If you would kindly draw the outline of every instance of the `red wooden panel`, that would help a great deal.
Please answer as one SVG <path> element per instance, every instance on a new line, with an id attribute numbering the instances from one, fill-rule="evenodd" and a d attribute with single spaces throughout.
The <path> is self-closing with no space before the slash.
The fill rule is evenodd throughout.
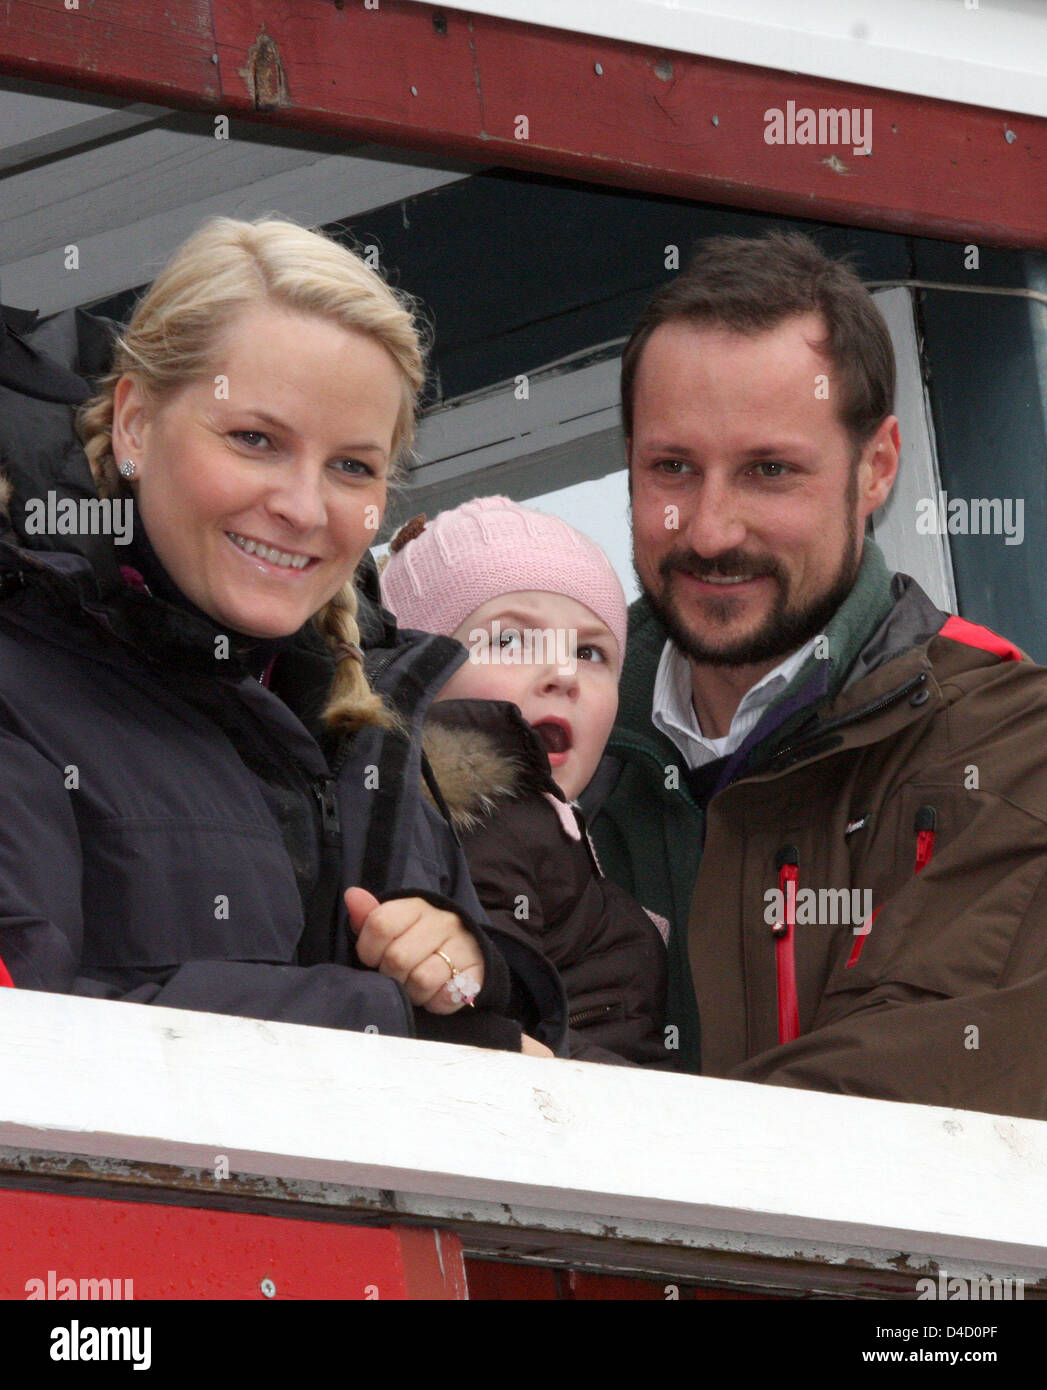
<path id="1" fill-rule="evenodd" d="M 0 6 L 0 71 L 167 104 L 213 102 L 219 94 L 219 74 L 213 56 L 211 0 L 103 0 L 76 0 L 76 9 L 67 8 L 63 0 L 19 0 Z"/>
<path id="2" fill-rule="evenodd" d="M 575 35 L 500 24 L 477 35 L 477 60 L 488 139 L 511 147 L 516 116 L 529 113 L 532 162 L 551 171 L 624 184 L 657 192 L 832 221 L 947 236 L 1047 246 L 1047 121 L 688 55 L 667 55 L 638 47 Z M 792 109 L 869 111 L 871 155 L 853 154 L 853 146 L 767 143 L 767 111 L 787 112 Z"/>
<path id="3" fill-rule="evenodd" d="M 398 1239 L 406 1298 L 412 1300 L 463 1300 L 468 1298 L 467 1279 L 460 1238 L 453 1233 L 431 1229 L 398 1228 L 393 1234 Z"/>
<path id="4" fill-rule="evenodd" d="M 383 0 L 379 9 L 367 10 L 357 1 L 339 9 L 332 4 L 285 5 L 275 12 L 271 0 L 214 0 L 214 21 L 225 111 L 250 114 L 261 106 L 275 120 L 324 128 L 422 149 L 457 149 L 474 156 L 482 125 L 482 103 L 477 87 L 473 27 L 466 16 L 446 11 L 446 33 L 436 33 L 429 8 L 393 0 Z"/>
<path id="5" fill-rule="evenodd" d="M 251 107 L 243 66 L 230 86 L 231 59 L 241 59 L 265 27 L 279 54 L 286 105 L 274 115 L 341 127 L 345 116 L 368 138 L 467 155 L 481 160 L 747 207 L 901 230 L 1019 244 L 1047 245 L 1047 122 L 741 65 L 445 10 L 445 33 L 435 31 L 428 8 L 385 0 L 378 11 L 310 7 L 303 13 L 273 17 L 268 0 L 243 0 L 233 8 L 214 0 L 224 93 L 242 111 Z M 790 101 L 799 108 L 871 110 L 871 155 L 853 155 L 851 148 L 766 143 L 764 113 L 774 107 L 786 112 Z M 527 140 L 517 138 L 519 116 L 528 117 Z"/>
<path id="6" fill-rule="evenodd" d="M 0 1299 L 94 1297 L 118 1291 L 135 1299 L 337 1299 L 350 1300 L 461 1299 L 467 1296 L 460 1240 L 448 1232 L 345 1226 L 318 1221 L 0 1189 Z"/>
<path id="7" fill-rule="evenodd" d="M 382 0 L 378 9 L 324 2 L 281 5 L 259 0 L 81 0 L 79 10 L 67 11 L 62 0 L 8 0 L 0 9 L 0 66 L 38 78 L 233 114 L 265 112 L 265 120 L 479 160 L 739 206 L 976 242 L 1047 248 L 1047 121 L 605 40 L 394 0 Z M 850 147 L 765 142 L 765 112 L 795 108 L 871 110 L 871 154 L 855 156 Z M 527 139 L 518 138 L 520 115 L 528 119 Z"/>
<path id="8" fill-rule="evenodd" d="M 686 1296 L 695 1300 L 712 1301 L 720 1300 L 739 1301 L 753 1301 L 784 1300 L 792 1298 L 793 1295 L 773 1293 L 761 1294 L 737 1292 L 727 1288 L 696 1287 L 690 1289 Z M 681 1297 L 685 1296 L 681 1289 Z"/>
<path id="9" fill-rule="evenodd" d="M 465 1261 L 470 1301 L 510 1300 L 515 1301 L 556 1301 L 561 1297 L 557 1271 L 544 1267 L 507 1263 L 470 1258 Z"/>
<path id="10" fill-rule="evenodd" d="M 684 1283 L 677 1278 L 656 1279 L 546 1268 L 470 1258 L 465 1261 L 470 1299 L 474 1301 L 510 1300 L 517 1301 L 606 1301 L 752 1301 L 779 1300 L 789 1296 L 780 1294 L 765 1295 L 735 1291 L 728 1288 L 701 1287 Z"/>
<path id="11" fill-rule="evenodd" d="M 572 1270 L 566 1275 L 563 1298 L 578 1301 L 611 1300 L 634 1301 L 666 1301 L 668 1288 L 675 1287 L 676 1297 L 682 1299 L 691 1297 L 690 1291 L 676 1283 L 632 1277 L 596 1274 Z"/>

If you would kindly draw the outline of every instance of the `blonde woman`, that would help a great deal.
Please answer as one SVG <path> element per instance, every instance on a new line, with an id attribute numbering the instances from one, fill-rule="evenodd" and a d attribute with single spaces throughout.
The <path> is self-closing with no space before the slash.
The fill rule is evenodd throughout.
<path id="1" fill-rule="evenodd" d="M 559 985 L 511 941 L 493 945 L 451 830 L 424 799 L 418 727 L 430 699 L 465 656 L 458 644 L 439 638 L 405 640 L 375 612 L 372 650 L 362 651 L 353 577 L 374 538 L 398 464 L 411 442 L 425 359 L 410 305 L 346 247 L 284 221 L 208 222 L 174 253 L 117 340 L 112 369 L 79 414 L 80 436 L 99 499 L 93 517 L 131 516 L 121 535 L 40 536 L 26 518 L 49 516 L 42 496 L 17 498 L 0 561 L 0 983 L 321 1025 L 439 1038 L 548 1053 L 524 1028 L 559 1046 Z"/>

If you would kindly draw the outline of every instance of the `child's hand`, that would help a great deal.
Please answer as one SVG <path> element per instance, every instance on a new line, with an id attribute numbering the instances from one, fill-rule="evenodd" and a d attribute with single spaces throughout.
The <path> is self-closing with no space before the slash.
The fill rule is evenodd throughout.
<path id="1" fill-rule="evenodd" d="M 475 937 L 465 928 L 457 914 L 436 908 L 421 898 L 396 899 L 381 905 L 372 893 L 360 888 L 349 888 L 344 896 L 351 927 L 357 937 L 357 954 L 361 962 L 404 984 L 411 1002 L 441 1016 L 457 1012 L 479 992 L 484 978 L 483 957 Z"/>

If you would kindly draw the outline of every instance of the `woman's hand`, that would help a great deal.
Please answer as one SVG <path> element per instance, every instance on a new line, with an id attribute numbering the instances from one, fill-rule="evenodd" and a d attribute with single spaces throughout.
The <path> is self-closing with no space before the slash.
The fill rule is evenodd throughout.
<path id="1" fill-rule="evenodd" d="M 545 1045 L 526 1034 L 522 1034 L 521 1043 L 521 1054 L 549 1058 L 555 1058 L 553 1051 Z"/>
<path id="2" fill-rule="evenodd" d="M 382 904 L 367 890 L 353 887 L 344 894 L 350 925 L 357 937 L 357 955 L 362 964 L 376 969 L 405 986 L 412 1003 L 439 1015 L 450 1015 L 470 1003 L 482 986 L 484 975 L 483 957 L 475 937 L 465 928 L 457 914 L 437 908 L 420 897 L 397 899 Z"/>

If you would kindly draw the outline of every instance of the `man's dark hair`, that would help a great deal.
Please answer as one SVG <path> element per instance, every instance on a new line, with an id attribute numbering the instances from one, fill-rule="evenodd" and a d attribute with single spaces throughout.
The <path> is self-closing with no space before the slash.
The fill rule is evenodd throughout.
<path id="1" fill-rule="evenodd" d="M 635 379 L 641 354 L 652 333 L 663 324 L 675 322 L 724 327 L 739 333 L 756 334 L 773 329 L 791 317 L 817 312 L 828 329 L 820 347 L 839 376 L 838 414 L 853 443 L 856 455 L 892 410 L 895 385 L 894 355 L 886 325 L 869 292 L 849 264 L 828 257 L 803 233 L 772 233 L 758 238 L 719 236 L 705 240 L 682 273 L 656 293 L 636 324 L 623 353 L 621 371 L 622 416 L 626 438 L 632 437 Z"/>

